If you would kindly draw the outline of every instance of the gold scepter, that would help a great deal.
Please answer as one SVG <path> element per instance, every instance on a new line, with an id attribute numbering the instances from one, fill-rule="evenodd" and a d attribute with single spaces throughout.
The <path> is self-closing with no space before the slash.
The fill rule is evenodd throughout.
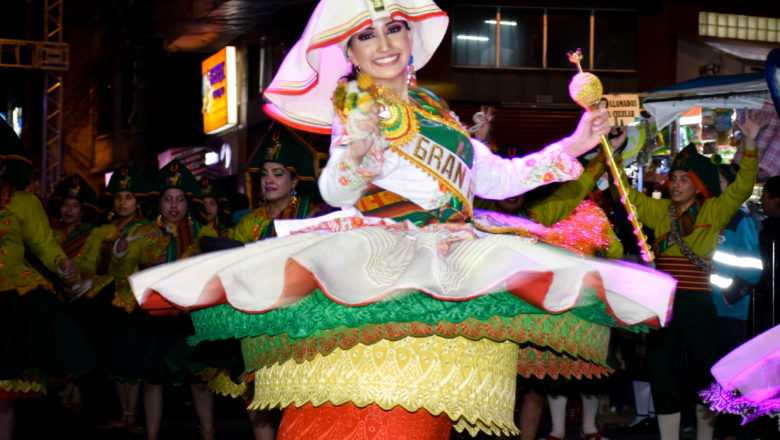
<path id="1" fill-rule="evenodd" d="M 596 75 L 583 71 L 580 63 L 583 58 L 581 49 L 567 53 L 569 61 L 577 65 L 578 72 L 572 79 L 569 85 L 569 95 L 578 104 L 589 111 L 597 110 L 603 94 L 603 87 L 601 81 Z M 634 228 L 633 233 L 637 237 L 642 259 L 647 262 L 651 262 L 654 258 L 653 253 L 647 243 L 647 238 L 642 230 L 642 226 L 637 217 L 636 209 L 628 199 L 628 191 L 624 182 L 620 177 L 620 170 L 614 157 L 613 149 L 606 136 L 601 135 L 601 145 L 616 186 L 621 197 L 621 201 L 626 209 L 629 220 Z"/>

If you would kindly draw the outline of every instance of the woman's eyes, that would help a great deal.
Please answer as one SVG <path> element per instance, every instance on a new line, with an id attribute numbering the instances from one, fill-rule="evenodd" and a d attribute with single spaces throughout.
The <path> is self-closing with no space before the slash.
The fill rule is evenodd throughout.
<path id="1" fill-rule="evenodd" d="M 271 173 L 274 177 L 278 178 L 283 176 L 285 172 L 284 170 L 276 170 Z M 262 171 L 261 174 L 260 174 L 262 178 L 268 177 L 269 175 L 269 173 L 265 171 Z"/>
<path id="2" fill-rule="evenodd" d="M 373 32 L 362 32 L 364 33 L 360 33 L 357 37 L 359 41 L 365 41 L 369 39 L 374 38 L 375 36 Z"/>
<path id="3" fill-rule="evenodd" d="M 366 31 L 357 35 L 357 40 L 364 41 L 373 38 L 376 36 L 374 31 Z M 393 34 L 401 31 L 403 26 L 402 24 L 396 23 L 391 25 L 386 28 L 386 34 Z"/>

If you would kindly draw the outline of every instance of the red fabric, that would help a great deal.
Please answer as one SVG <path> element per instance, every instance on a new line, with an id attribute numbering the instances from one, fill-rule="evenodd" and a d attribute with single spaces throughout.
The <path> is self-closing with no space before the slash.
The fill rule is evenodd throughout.
<path id="1" fill-rule="evenodd" d="M 678 290 L 683 290 L 709 292 L 712 291 L 708 273 L 704 272 L 697 266 L 690 262 L 686 257 L 678 256 L 659 256 L 656 260 L 656 269 L 666 273 L 674 277 L 678 282 L 677 286 Z"/>
<path id="2" fill-rule="evenodd" d="M 374 404 L 361 408 L 351 403 L 338 406 L 327 403 L 317 407 L 308 403 L 300 408 L 290 405 L 284 411 L 276 440 L 336 440 L 445 440 L 449 439 L 452 422 L 446 414 L 435 416 L 422 409 L 415 412 L 409 412 L 400 407 L 396 407 L 390 410 L 384 410 Z"/>
<path id="3" fill-rule="evenodd" d="M 508 292 L 532 305 L 546 310 L 544 304 L 544 300 L 554 277 L 553 272 L 547 271 L 541 271 L 537 272 L 531 271 L 526 271 L 516 274 L 505 282 L 507 292 Z"/>

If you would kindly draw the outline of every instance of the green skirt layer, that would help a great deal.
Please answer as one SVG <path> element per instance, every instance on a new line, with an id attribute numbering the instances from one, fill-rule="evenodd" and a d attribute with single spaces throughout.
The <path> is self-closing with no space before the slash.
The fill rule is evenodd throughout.
<path id="1" fill-rule="evenodd" d="M 441 322 L 460 323 L 470 319 L 486 323 L 495 317 L 509 318 L 521 315 L 536 314 L 553 315 L 546 311 L 531 305 L 506 291 L 482 296 L 467 301 L 446 301 L 438 300 L 420 291 L 397 292 L 382 301 L 362 306 L 345 306 L 332 301 L 318 289 L 310 295 L 288 306 L 263 313 L 252 314 L 239 311 L 228 304 L 221 305 L 191 312 L 195 334 L 188 340 L 193 345 L 206 341 L 243 338 L 264 335 L 272 336 L 284 334 L 287 338 L 296 339 L 309 338 L 316 332 L 341 328 L 355 328 L 367 324 L 406 323 L 420 323 L 435 325 Z M 568 312 L 585 321 L 609 327 L 622 327 L 634 332 L 645 332 L 650 328 L 644 323 L 625 328 L 606 312 L 606 305 L 593 294 L 584 292 L 575 308 Z"/>

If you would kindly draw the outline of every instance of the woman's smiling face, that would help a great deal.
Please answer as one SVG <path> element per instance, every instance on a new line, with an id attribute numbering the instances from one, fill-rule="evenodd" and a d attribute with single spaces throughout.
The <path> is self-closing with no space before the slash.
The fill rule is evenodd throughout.
<path id="1" fill-rule="evenodd" d="M 375 80 L 389 80 L 406 77 L 406 69 L 411 56 L 412 40 L 412 35 L 408 28 L 407 23 L 389 18 L 383 18 L 375 21 L 369 26 L 359 31 L 350 38 L 347 49 L 348 58 L 353 65 L 359 66 L 363 73 L 367 74 Z"/>
<path id="2" fill-rule="evenodd" d="M 270 202 L 285 199 L 289 200 L 298 182 L 297 178 L 293 177 L 292 173 L 281 164 L 273 162 L 265 162 L 260 173 L 263 192 L 265 201 Z"/>

